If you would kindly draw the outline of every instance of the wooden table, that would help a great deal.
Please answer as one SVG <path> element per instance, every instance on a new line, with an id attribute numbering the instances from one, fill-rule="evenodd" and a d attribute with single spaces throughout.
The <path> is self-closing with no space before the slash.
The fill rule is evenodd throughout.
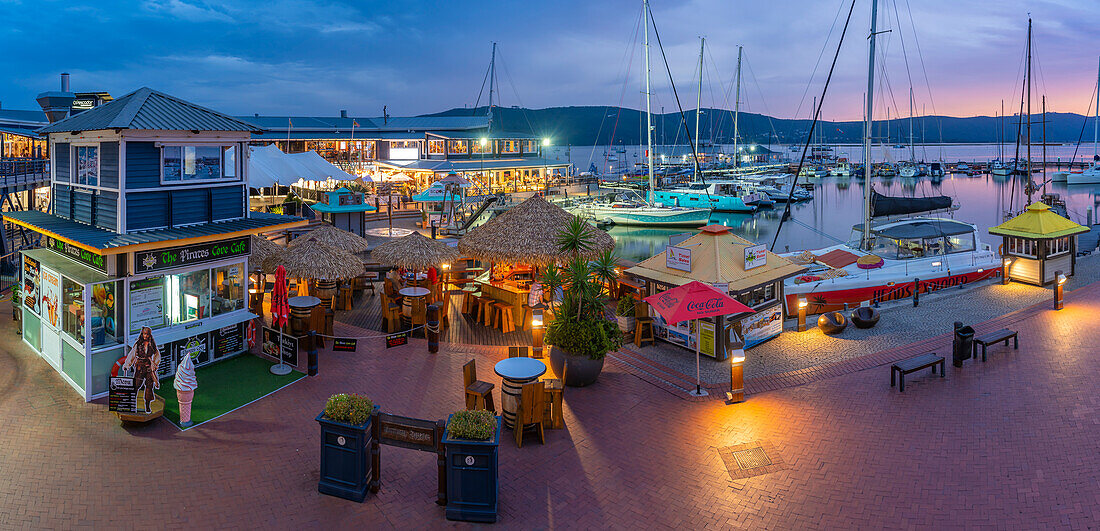
<path id="1" fill-rule="evenodd" d="M 546 372 L 546 365 L 540 360 L 524 357 L 506 358 L 497 363 L 494 368 L 495 373 L 502 377 L 502 415 L 504 425 L 509 428 L 514 427 L 522 386 L 535 380 Z"/>
<path id="2" fill-rule="evenodd" d="M 402 310 L 405 316 L 410 317 L 412 316 L 413 299 L 418 299 L 426 296 L 431 293 L 429 289 L 420 287 L 406 287 L 399 290 L 399 294 L 403 297 L 403 306 Z"/>
<path id="3" fill-rule="evenodd" d="M 311 310 L 322 302 L 319 298 L 311 296 L 295 296 L 287 299 L 288 306 L 290 307 L 290 326 L 292 334 L 298 336 L 305 334 L 310 328 Z"/>

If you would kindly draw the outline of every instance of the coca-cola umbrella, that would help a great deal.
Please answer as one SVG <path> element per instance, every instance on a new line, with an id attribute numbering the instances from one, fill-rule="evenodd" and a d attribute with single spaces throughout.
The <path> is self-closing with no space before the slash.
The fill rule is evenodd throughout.
<path id="1" fill-rule="evenodd" d="M 715 288 L 698 281 L 694 281 L 650 296 L 644 299 L 670 324 L 699 319 L 755 311 Z M 701 390 L 699 364 L 701 336 L 701 327 L 696 326 L 696 379 L 697 387 L 694 395 L 701 396 L 706 393 Z"/>

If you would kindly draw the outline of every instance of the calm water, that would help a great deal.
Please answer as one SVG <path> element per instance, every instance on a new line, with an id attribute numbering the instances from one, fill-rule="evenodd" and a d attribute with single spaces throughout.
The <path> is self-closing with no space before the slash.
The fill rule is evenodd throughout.
<path id="1" fill-rule="evenodd" d="M 918 179 L 873 179 L 874 190 L 887 195 L 908 197 L 951 196 L 960 208 L 944 216 L 976 224 L 980 228 L 979 236 L 986 244 L 994 241 L 985 230 L 1001 222 L 1005 211 L 1020 211 L 1026 203 L 1020 179 L 987 175 L 972 177 L 948 175 L 938 184 L 925 177 Z M 785 222 L 773 250 L 780 251 L 824 247 L 849 238 L 852 226 L 862 221 L 863 183 L 860 179 L 828 177 L 815 180 L 813 201 L 791 205 L 792 219 Z M 647 258 L 663 250 L 670 235 L 687 232 L 683 229 L 612 227 L 608 232 L 616 238 L 618 252 L 625 258 L 636 261 Z M 755 242 L 771 245 L 779 224 L 783 205 L 777 204 L 774 210 L 763 210 L 753 214 L 714 213 L 710 221 L 732 227 L 735 233 Z M 1066 201 L 1071 219 L 1085 225 L 1088 211 L 1100 208 L 1100 185 L 1080 185 L 1068 186 L 1064 183 L 1047 183 L 1047 191 L 1058 194 Z M 997 156 L 997 145 L 951 145 L 942 147 L 947 153 L 943 160 L 952 162 L 960 160 L 975 161 L 988 160 Z M 1072 154 L 1074 145 L 1048 148 L 1048 160 L 1061 156 L 1067 161 Z M 1080 152 L 1087 152 L 1086 159 L 1091 158 L 1092 144 L 1081 148 Z M 587 148 L 602 157 L 604 147 Z M 576 163 L 577 149 L 573 147 L 571 155 Z M 1040 182 L 1040 174 L 1035 174 L 1034 181 Z"/>

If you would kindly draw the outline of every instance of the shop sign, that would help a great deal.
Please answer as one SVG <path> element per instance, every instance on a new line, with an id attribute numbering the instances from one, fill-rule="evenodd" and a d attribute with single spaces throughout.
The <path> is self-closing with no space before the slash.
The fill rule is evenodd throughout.
<path id="1" fill-rule="evenodd" d="M 398 416 L 384 413 L 377 416 L 380 423 L 380 438 L 379 443 L 411 449 L 427 451 L 435 451 L 438 445 L 436 426 L 434 421 Z"/>
<path id="2" fill-rule="evenodd" d="M 240 324 L 221 328 L 212 333 L 214 340 L 214 355 L 215 359 L 244 350 L 244 341 L 243 326 Z"/>
<path id="3" fill-rule="evenodd" d="M 105 274 L 107 273 L 106 260 L 105 256 L 94 253 L 48 236 L 43 236 L 43 245 L 47 248 L 55 252 Z"/>
<path id="4" fill-rule="evenodd" d="M 61 303 L 60 276 L 55 272 L 42 266 L 40 269 L 40 288 L 41 292 L 40 301 L 40 306 L 44 318 L 43 321 L 51 328 L 56 330 L 60 325 L 59 319 Z"/>
<path id="5" fill-rule="evenodd" d="M 759 311 L 742 319 L 741 326 L 745 348 L 751 347 L 780 334 L 783 328 L 782 309 L 781 305 L 776 305 Z"/>
<path id="6" fill-rule="evenodd" d="M 767 255 L 767 247 L 762 244 L 760 245 L 749 246 L 744 249 L 744 269 L 747 270 L 766 265 Z"/>
<path id="7" fill-rule="evenodd" d="M 164 324 L 164 311 L 163 290 L 165 276 L 159 276 L 151 278 L 135 281 L 130 284 L 130 333 L 139 331 L 144 327 L 156 328 Z"/>
<path id="8" fill-rule="evenodd" d="M 289 365 L 294 366 L 298 366 L 298 338 L 290 335 L 281 333 L 279 330 L 268 327 L 263 327 L 263 336 L 262 351 L 267 355 Z"/>
<path id="9" fill-rule="evenodd" d="M 691 272 L 691 249 L 677 246 L 668 246 L 666 249 L 666 268 L 681 270 L 687 272 Z"/>
<path id="10" fill-rule="evenodd" d="M 408 343 L 409 336 L 409 332 L 398 332 L 400 333 L 391 334 L 386 336 L 386 349 L 404 345 Z"/>
<path id="11" fill-rule="evenodd" d="M 136 413 L 137 391 L 134 384 L 136 380 L 132 377 L 111 377 L 109 380 L 109 411 L 116 412 Z"/>
<path id="12" fill-rule="evenodd" d="M 700 353 L 710 357 L 715 357 L 715 327 L 713 323 L 705 322 L 698 322 L 699 345 Z"/>
<path id="13" fill-rule="evenodd" d="M 250 254 L 250 236 L 221 241 L 200 243 L 194 245 L 147 251 L 134 252 L 134 266 L 137 274 L 165 269 L 174 268 L 248 255 Z"/>
<path id="14" fill-rule="evenodd" d="M 39 314 L 39 262 L 31 257 L 24 255 L 23 259 L 24 261 L 23 265 L 24 269 L 23 276 L 22 294 L 24 306 L 35 314 Z"/>
<path id="15" fill-rule="evenodd" d="M 334 338 L 332 349 L 335 352 L 355 352 L 357 348 L 357 339 L 347 338 Z"/>

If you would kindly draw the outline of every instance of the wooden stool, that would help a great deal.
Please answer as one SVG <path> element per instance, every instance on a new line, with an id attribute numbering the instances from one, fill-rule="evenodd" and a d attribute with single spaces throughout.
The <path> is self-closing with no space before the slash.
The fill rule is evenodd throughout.
<path id="1" fill-rule="evenodd" d="M 498 302 L 494 304 L 496 317 L 498 321 L 498 325 L 502 333 L 508 333 L 515 330 L 514 319 L 514 315 L 512 311 L 512 305 L 504 302 Z"/>
<path id="2" fill-rule="evenodd" d="M 478 298 L 478 312 L 475 316 L 475 319 L 479 319 L 484 326 L 491 326 L 491 322 L 493 310 L 493 305 L 495 301 L 484 294 Z"/>
<path id="3" fill-rule="evenodd" d="M 476 308 L 476 299 L 482 294 L 478 291 L 471 291 L 463 290 L 462 313 L 465 314 L 471 314 Z"/>
<path id="4" fill-rule="evenodd" d="M 652 325 L 652 317 L 636 317 L 636 322 L 634 342 L 637 347 L 642 347 L 644 342 L 651 345 L 655 343 Z"/>
<path id="5" fill-rule="evenodd" d="M 526 303 L 522 304 L 523 312 L 521 326 L 522 330 L 530 330 L 532 326 L 531 322 L 533 318 L 533 311 L 535 308 Z"/>

